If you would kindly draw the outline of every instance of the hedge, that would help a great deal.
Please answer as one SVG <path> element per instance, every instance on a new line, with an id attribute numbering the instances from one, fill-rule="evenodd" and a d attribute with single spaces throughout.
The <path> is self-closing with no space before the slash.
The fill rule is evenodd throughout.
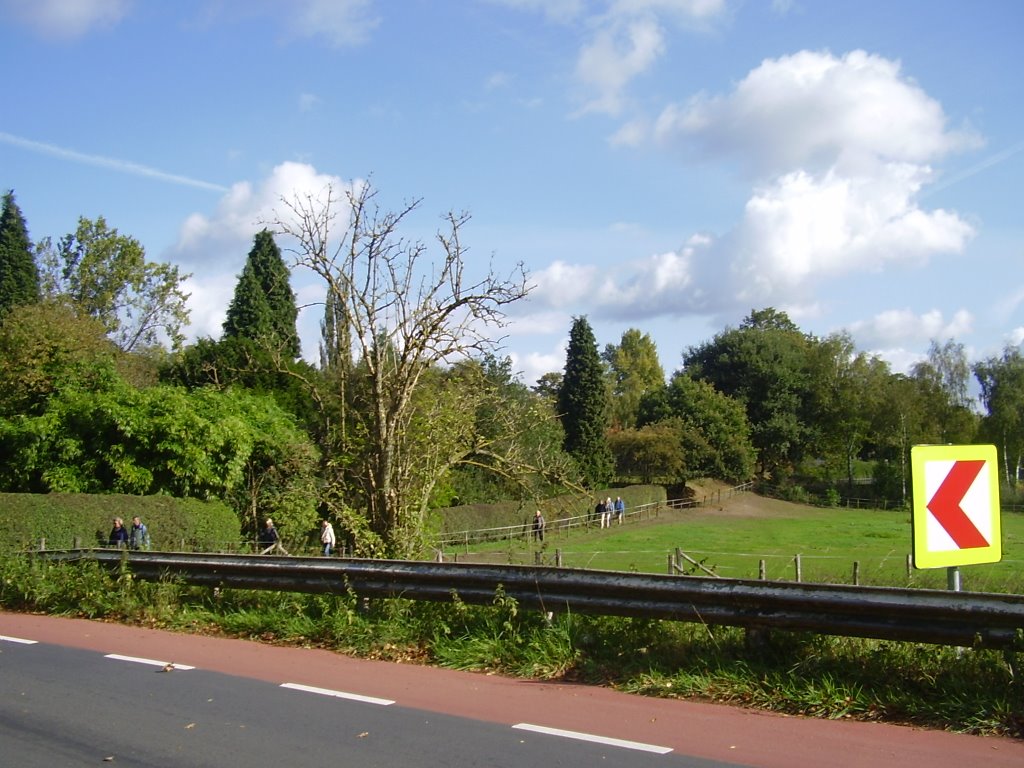
<path id="1" fill-rule="evenodd" d="M 147 526 L 154 550 L 176 551 L 180 550 L 219 551 L 236 549 L 241 540 L 240 526 L 236 514 L 223 502 L 156 496 L 102 495 L 54 493 L 48 494 L 26 494 L 0 493 L 0 551 L 36 549 L 44 539 L 46 549 L 66 549 L 78 545 L 85 548 L 106 545 L 114 517 L 121 517 L 130 530 L 132 516 L 138 515 Z"/>

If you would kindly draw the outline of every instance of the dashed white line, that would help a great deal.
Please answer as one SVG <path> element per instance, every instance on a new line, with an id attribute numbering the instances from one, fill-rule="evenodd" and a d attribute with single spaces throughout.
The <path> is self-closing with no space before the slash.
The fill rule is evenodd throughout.
<path id="1" fill-rule="evenodd" d="M 168 668 L 169 667 L 178 670 L 191 670 L 196 668 L 192 666 L 163 661 L 122 655 L 118 654 L 106 654 L 105 658 L 115 660 L 124 661 Z"/>
<path id="2" fill-rule="evenodd" d="M 0 635 L 0 641 L 29 645 L 38 643 L 38 641 L 8 636 Z"/>
<path id="3" fill-rule="evenodd" d="M 311 693 L 356 701 L 383 706 L 388 706 L 394 704 L 394 701 L 386 699 L 373 697 L 352 693 L 292 683 L 284 683 L 279 687 Z"/>
<path id="4" fill-rule="evenodd" d="M 514 729 L 525 730 L 539 733 L 629 749 L 660 754 L 666 754 L 672 752 L 672 748 L 632 741 L 618 739 L 591 734 L 548 727 L 544 726 L 526 723 L 520 723 L 512 726 Z"/>

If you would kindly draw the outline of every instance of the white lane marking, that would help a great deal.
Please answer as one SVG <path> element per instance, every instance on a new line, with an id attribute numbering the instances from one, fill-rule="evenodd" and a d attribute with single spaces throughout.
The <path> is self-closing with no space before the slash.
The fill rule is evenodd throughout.
<path id="1" fill-rule="evenodd" d="M 279 687 L 295 690 L 340 698 L 366 703 L 387 706 L 394 704 L 395 702 L 391 700 L 366 696 L 357 694 L 292 683 L 284 683 Z"/>
<path id="2" fill-rule="evenodd" d="M 29 645 L 38 643 L 38 641 L 27 639 L 18 638 L 9 636 L 0 635 L 0 641 Z"/>
<path id="3" fill-rule="evenodd" d="M 672 752 L 672 748 L 613 738 L 573 731 L 565 730 L 526 723 L 520 723 L 512 726 L 512 728 L 596 743 L 629 749 L 660 754 L 665 754 Z"/>
<path id="4" fill-rule="evenodd" d="M 105 658 L 162 667 L 166 668 L 170 667 L 176 670 L 192 670 L 196 667 L 180 664 L 157 660 L 128 656 L 117 654 L 106 654 Z"/>

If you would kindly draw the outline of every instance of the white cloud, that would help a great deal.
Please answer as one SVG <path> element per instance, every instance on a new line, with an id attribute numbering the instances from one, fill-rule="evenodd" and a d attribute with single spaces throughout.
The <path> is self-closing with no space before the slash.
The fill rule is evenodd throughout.
<path id="1" fill-rule="evenodd" d="M 113 26 L 126 16 L 132 5 L 131 0 L 2 0 L 2 10 L 11 17 L 34 28 L 41 36 L 57 39 L 71 39 L 81 37 L 96 28 Z"/>
<path id="2" fill-rule="evenodd" d="M 290 27 L 293 34 L 300 37 L 323 37 L 334 47 L 346 47 L 359 45 L 365 43 L 374 29 L 380 24 L 380 17 L 374 14 L 372 0 L 294 0 L 290 7 L 293 12 L 290 19 Z"/>
<path id="3" fill-rule="evenodd" d="M 255 234 L 275 218 L 275 212 L 285 213 L 284 202 L 299 197 L 312 196 L 315 200 L 331 185 L 337 191 L 347 188 L 339 177 L 318 173 L 314 167 L 306 163 L 286 162 L 275 167 L 267 178 L 255 186 L 249 182 L 238 182 L 221 198 L 213 214 L 195 213 L 187 218 L 181 229 L 176 249 L 180 258 L 187 262 L 217 259 L 226 244 L 248 243 Z"/>
<path id="4" fill-rule="evenodd" d="M 734 250 L 730 257 L 736 287 L 742 301 L 775 302 L 817 279 L 856 272 L 877 271 L 892 263 L 903 261 L 923 261 L 933 254 L 960 252 L 974 230 L 955 214 L 942 210 L 922 211 L 913 200 L 925 176 L 925 170 L 904 164 L 882 165 L 873 176 L 845 177 L 833 169 L 818 177 L 796 170 L 755 191 L 745 207 L 744 216 L 733 236 Z"/>
<path id="5" fill-rule="evenodd" d="M 226 310 L 232 298 L 238 275 L 233 271 L 225 271 L 215 272 L 204 270 L 203 274 L 194 273 L 184 284 L 184 290 L 190 294 L 187 304 L 190 315 L 190 325 L 187 336 L 192 340 L 202 337 L 220 338 L 226 314 Z"/>
<path id="6" fill-rule="evenodd" d="M 632 79 L 646 71 L 666 51 L 663 30 L 653 17 L 645 17 L 622 23 L 615 23 L 599 30 L 593 40 L 580 51 L 576 68 L 577 77 L 587 89 L 597 94 L 582 107 L 581 113 L 596 112 L 614 115 L 621 113 L 623 105 L 623 91 Z"/>
<path id="7" fill-rule="evenodd" d="M 347 183 L 335 176 L 320 173 L 311 165 L 286 161 L 276 167 L 259 183 L 238 182 L 222 197 L 212 213 L 198 212 L 188 217 L 181 227 L 177 244 L 172 250 L 171 257 L 194 275 L 186 287 L 192 293 L 188 303 L 191 314 L 190 338 L 206 335 L 219 338 L 225 313 L 255 234 L 265 227 L 272 227 L 272 221 L 289 216 L 288 200 L 320 200 L 329 186 L 340 200 L 338 223 L 343 226 L 346 218 L 343 210 L 344 192 L 361 181 Z M 292 286 L 300 306 L 322 302 L 324 289 L 310 273 L 299 271 L 292 274 Z M 319 312 L 300 312 L 299 329 L 304 354 L 308 360 L 315 360 L 319 335 Z M 278 246 L 287 251 L 288 242 L 278 237 Z"/>
<path id="8" fill-rule="evenodd" d="M 958 310 L 949 321 L 945 319 L 942 312 L 936 309 L 920 314 L 915 313 L 909 309 L 895 309 L 879 313 L 869 320 L 851 324 L 848 329 L 865 346 L 882 346 L 892 348 L 896 346 L 929 341 L 933 339 L 942 340 L 961 337 L 971 332 L 973 324 L 973 316 L 966 310 Z"/>
<path id="9" fill-rule="evenodd" d="M 818 171 L 832 167 L 856 173 L 864 163 L 892 162 L 927 163 L 955 150 L 979 146 L 979 138 L 968 132 L 948 131 L 942 106 L 902 73 L 899 62 L 856 50 L 838 58 L 826 52 L 804 51 L 762 63 L 742 80 L 728 96 L 697 95 L 686 104 L 666 106 L 657 122 L 657 135 L 664 143 L 684 143 L 702 153 L 737 155 L 758 174 L 781 174 L 798 167 Z"/>
<path id="10" fill-rule="evenodd" d="M 562 371 L 565 366 L 565 356 L 569 338 L 565 337 L 559 339 L 550 352 L 510 352 L 509 357 L 512 363 L 512 370 L 520 374 L 519 379 L 528 386 L 533 386 L 542 374 L 554 371 Z"/>

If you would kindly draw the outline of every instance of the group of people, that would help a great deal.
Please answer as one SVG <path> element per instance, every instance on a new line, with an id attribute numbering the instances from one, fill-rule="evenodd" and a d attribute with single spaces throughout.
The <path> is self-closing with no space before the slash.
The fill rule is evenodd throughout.
<path id="1" fill-rule="evenodd" d="M 280 542 L 280 537 L 272 519 L 267 518 L 258 538 L 258 546 L 261 554 L 267 554 L 276 550 L 284 554 L 288 554 Z M 320 540 L 322 547 L 322 554 L 330 557 L 336 545 L 336 537 L 332 524 L 324 518 L 321 522 Z"/>
<path id="2" fill-rule="evenodd" d="M 113 526 L 108 538 L 108 544 L 114 547 L 135 549 L 133 550 L 148 549 L 150 545 L 150 538 L 148 528 L 141 520 L 139 516 L 134 516 L 132 520 L 131 529 L 126 528 L 122 518 L 118 517 L 113 518 Z"/>
<path id="3" fill-rule="evenodd" d="M 621 525 L 625 517 L 626 507 L 624 500 L 619 496 L 613 501 L 610 496 L 604 499 L 599 498 L 595 506 L 592 518 L 600 521 L 600 528 L 611 528 L 613 519 Z M 543 542 L 546 523 L 541 511 L 536 510 L 532 525 L 532 533 L 534 541 Z"/>
<path id="4" fill-rule="evenodd" d="M 599 520 L 601 528 L 610 528 L 613 518 L 621 525 L 625 515 L 625 504 L 620 495 L 613 501 L 610 496 L 605 499 L 598 499 L 594 509 L 594 519 Z"/>
<path id="5" fill-rule="evenodd" d="M 148 549 L 151 543 L 148 529 L 138 516 L 134 516 L 130 528 L 126 527 L 121 517 L 113 517 L 113 526 L 108 538 L 108 544 L 113 547 L 126 548 L 137 550 Z M 261 554 L 267 554 L 275 550 L 287 554 L 280 542 L 280 537 L 272 519 L 267 517 L 258 537 L 258 544 Z M 336 545 L 336 539 L 333 527 L 325 518 L 321 523 L 320 541 L 323 555 L 330 556 Z"/>

